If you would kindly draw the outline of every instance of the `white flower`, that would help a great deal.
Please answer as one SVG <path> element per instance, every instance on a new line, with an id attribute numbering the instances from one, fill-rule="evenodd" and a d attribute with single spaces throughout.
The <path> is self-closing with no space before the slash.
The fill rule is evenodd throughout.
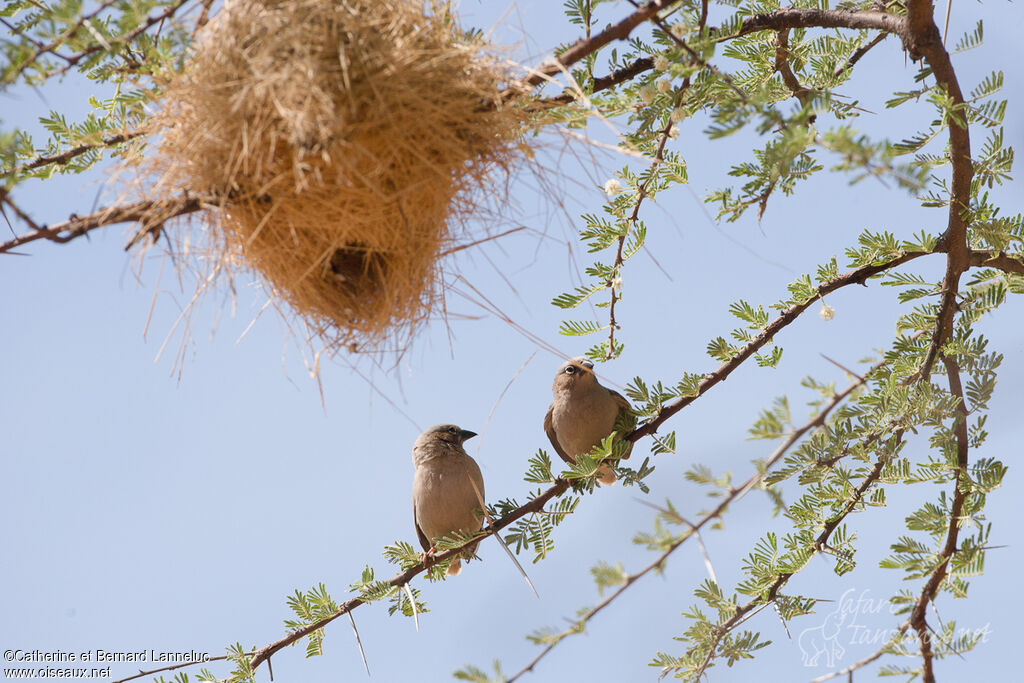
<path id="1" fill-rule="evenodd" d="M 672 123 L 677 123 L 681 121 L 686 118 L 686 113 L 685 109 L 681 107 L 676 107 L 671 113 L 669 118 Z"/>
<path id="2" fill-rule="evenodd" d="M 604 192 L 609 196 L 613 196 L 621 191 L 622 187 L 621 182 L 617 179 L 614 178 L 607 180 L 604 186 Z"/>
<path id="3" fill-rule="evenodd" d="M 686 36 L 688 29 L 687 25 L 683 22 L 679 22 L 672 25 L 670 29 L 671 33 L 678 38 L 682 38 Z"/>
<path id="4" fill-rule="evenodd" d="M 669 60 L 664 55 L 658 54 L 653 59 L 653 66 L 656 71 L 664 71 L 668 70 L 669 66 Z"/>
<path id="5" fill-rule="evenodd" d="M 672 125 L 668 132 L 668 136 L 672 139 L 677 139 L 679 136 L 679 131 L 678 126 Z"/>
<path id="6" fill-rule="evenodd" d="M 834 318 L 835 310 L 826 303 L 822 302 L 822 307 L 819 314 L 824 321 L 830 321 Z"/>
<path id="7" fill-rule="evenodd" d="M 655 88 L 649 84 L 645 84 L 639 88 L 638 93 L 640 100 L 646 105 L 650 105 L 656 96 Z"/>
<path id="8" fill-rule="evenodd" d="M 617 290 L 621 291 L 622 285 L 622 281 L 621 277 L 617 276 L 611 281 L 611 287 Z"/>
<path id="9" fill-rule="evenodd" d="M 671 81 L 666 78 L 661 78 L 657 83 L 657 88 L 659 92 L 663 93 L 667 93 L 671 91 L 672 87 Z"/>

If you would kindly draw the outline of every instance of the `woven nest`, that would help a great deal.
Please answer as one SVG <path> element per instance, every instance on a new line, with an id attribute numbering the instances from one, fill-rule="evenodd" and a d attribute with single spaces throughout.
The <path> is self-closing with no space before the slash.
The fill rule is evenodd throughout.
<path id="1" fill-rule="evenodd" d="M 159 147 L 145 164 L 150 198 L 178 196 L 183 188 L 215 199 L 202 216 L 213 265 L 234 273 L 240 268 L 258 272 L 276 301 L 285 303 L 330 347 L 381 348 L 383 342 L 406 339 L 429 315 L 440 294 L 438 260 L 490 184 L 488 177 L 496 168 L 508 169 L 521 155 L 520 116 L 515 107 L 503 104 L 498 87 L 510 79 L 495 59 L 486 55 L 480 42 L 460 33 L 445 14 L 428 14 L 417 0 L 231 0 L 205 28 L 181 75 L 169 84 L 154 123 Z"/>

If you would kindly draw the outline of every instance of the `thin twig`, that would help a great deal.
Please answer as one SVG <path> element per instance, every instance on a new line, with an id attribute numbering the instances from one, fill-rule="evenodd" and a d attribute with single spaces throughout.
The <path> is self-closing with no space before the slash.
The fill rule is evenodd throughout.
<path id="1" fill-rule="evenodd" d="M 821 356 L 826 360 L 837 367 L 845 372 L 849 375 L 863 380 L 863 378 L 857 373 L 853 371 L 826 355 L 822 353 Z"/>
<path id="2" fill-rule="evenodd" d="M 180 0 L 174 4 L 169 6 L 162 12 L 156 15 L 149 17 L 141 24 L 134 29 L 112 39 L 112 44 L 126 45 L 151 28 L 163 22 L 174 15 L 184 5 L 192 0 Z M 54 74 L 58 76 L 65 74 L 79 62 L 86 57 L 103 49 L 111 50 L 110 45 L 105 48 L 102 44 L 96 43 L 75 54 L 65 58 L 68 63 Z M 90 26 L 88 18 L 83 24 Z"/>
<path id="3" fill-rule="evenodd" d="M 25 163 L 10 169 L 0 170 L 0 178 L 19 175 L 27 171 L 51 164 L 60 165 L 65 165 L 74 158 L 92 150 L 111 147 L 141 136 L 144 132 L 136 129 L 104 138 L 99 143 L 84 143 L 60 153 L 51 155 L 41 155 Z"/>
<path id="4" fill-rule="evenodd" d="M 43 226 L 18 236 L 0 244 L 0 253 L 6 253 L 21 245 L 44 239 L 55 242 L 64 243 L 98 228 L 125 222 L 144 222 L 148 224 L 157 224 L 175 217 L 195 212 L 207 207 L 218 205 L 216 198 L 186 193 L 168 200 L 147 200 L 105 208 L 85 216 L 72 215 L 68 220 L 51 226 Z"/>
<path id="5" fill-rule="evenodd" d="M 884 32 L 879 32 L 871 41 L 855 50 L 844 64 L 836 68 L 834 75 L 837 77 L 853 68 L 859 60 L 865 56 L 868 52 L 888 37 L 891 34 Z"/>
<path id="6" fill-rule="evenodd" d="M 615 331 L 617 327 L 615 308 L 619 297 L 616 290 L 620 287 L 618 280 L 624 262 L 623 255 L 624 245 L 629 234 L 628 230 L 618 238 L 615 259 L 612 268 L 612 278 L 609 284 L 610 293 L 609 314 L 609 343 L 606 359 L 613 357 L 615 352 Z M 672 129 L 676 124 L 670 118 L 660 133 L 658 143 L 654 157 L 650 164 L 651 172 L 664 161 L 664 150 Z M 640 207 L 647 195 L 647 188 L 650 182 L 656 176 L 652 173 L 637 188 L 637 199 L 630 216 L 627 221 L 627 226 L 634 226 L 638 223 Z M 668 29 L 656 13 L 650 18 L 679 44 L 685 48 L 691 56 L 691 63 L 698 63 L 707 68 L 711 68 L 698 55 Z M 673 105 L 673 111 L 680 106 L 691 82 L 691 77 L 687 75 L 676 94 Z M 631 0 L 635 7 L 637 2 Z"/>
<path id="7" fill-rule="evenodd" d="M 847 675 L 852 681 L 852 673 L 875 661 L 888 651 L 895 639 L 903 637 L 903 632 L 897 630 L 889 641 L 881 648 L 871 655 L 841 670 L 827 673 L 812 680 L 810 683 L 822 683 L 827 680 L 843 675 Z"/>
<path id="8" fill-rule="evenodd" d="M 642 5 L 632 14 L 588 39 L 581 39 L 546 63 L 537 68 L 518 86 L 514 86 L 513 90 L 529 90 L 545 82 L 549 78 L 563 72 L 567 68 L 614 41 L 627 39 L 633 29 L 661 10 L 676 4 L 680 0 L 650 0 Z"/>
<path id="9" fill-rule="evenodd" d="M 469 243 L 454 246 L 443 251 L 438 256 L 442 258 L 452 254 L 484 243 L 504 237 L 528 228 L 525 226 L 520 226 L 495 235 L 491 235 Z"/>
<path id="10" fill-rule="evenodd" d="M 649 57 L 640 57 L 630 64 L 617 70 L 606 76 L 596 78 L 587 84 L 586 90 L 592 94 L 611 88 L 653 68 L 653 59 Z M 573 89 L 556 96 L 535 100 L 526 104 L 525 108 L 530 111 L 536 111 L 566 105 L 578 100 L 578 95 Z"/>
<path id="11" fill-rule="evenodd" d="M 55 50 L 79 31 L 84 24 L 119 0 L 103 0 L 94 11 L 86 15 L 81 15 L 75 23 L 66 31 L 55 38 L 49 43 L 44 45 L 29 38 L 32 42 L 38 46 L 36 50 L 16 67 L 13 72 L 4 79 L 6 83 L 12 83 L 32 64 L 45 53 L 50 53 L 66 61 L 70 58 L 56 54 Z"/>
<path id="12" fill-rule="evenodd" d="M 656 13 L 651 19 L 669 38 L 686 52 L 690 59 L 691 64 L 696 64 L 716 75 L 746 103 L 748 99 L 747 95 L 736 85 L 730 76 L 722 72 L 704 59 L 680 37 L 676 35 Z M 702 14 L 701 22 L 697 29 L 698 33 L 704 29 L 707 14 L 705 5 Z M 636 0 L 630 0 L 631 4 L 637 5 Z"/>

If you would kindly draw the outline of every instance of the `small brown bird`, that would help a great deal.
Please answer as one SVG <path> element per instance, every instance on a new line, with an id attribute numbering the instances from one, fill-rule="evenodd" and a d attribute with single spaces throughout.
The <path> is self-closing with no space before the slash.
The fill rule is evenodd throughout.
<path id="1" fill-rule="evenodd" d="M 428 429 L 419 436 L 413 447 L 412 456 L 415 467 L 412 496 L 415 530 L 425 552 L 432 552 L 434 540 L 454 533 L 471 534 L 481 529 L 483 522 L 481 504 L 484 494 L 484 484 L 479 466 L 464 450 L 463 443 L 477 434 L 450 424 L 441 424 Z M 451 563 L 447 571 L 448 575 L 457 575 L 461 570 L 461 560 L 457 557 Z M 468 559 L 475 552 L 477 542 L 466 547 L 462 556 Z"/>
<path id="2" fill-rule="evenodd" d="M 545 416 L 544 427 L 550 441 L 558 455 L 567 463 L 575 463 L 579 455 L 587 453 L 612 432 L 619 417 L 630 415 L 631 405 L 621 394 L 600 384 L 593 371 L 593 363 L 583 358 L 577 358 L 565 362 L 559 369 L 553 382 L 553 401 Z M 615 471 L 606 463 L 601 463 L 599 470 L 598 482 L 608 486 L 616 481 Z M 628 458 L 632 449 L 631 443 L 623 458 Z"/>

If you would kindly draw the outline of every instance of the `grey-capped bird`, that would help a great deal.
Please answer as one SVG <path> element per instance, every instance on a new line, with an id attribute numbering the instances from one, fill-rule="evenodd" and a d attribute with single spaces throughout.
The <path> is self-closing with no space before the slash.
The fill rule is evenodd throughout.
<path id="1" fill-rule="evenodd" d="M 553 401 L 544 419 L 544 428 L 554 449 L 563 460 L 569 463 L 575 463 L 579 455 L 587 453 L 612 432 L 619 417 L 628 415 L 631 407 L 627 399 L 615 391 L 605 387 L 599 383 L 593 371 L 593 363 L 583 358 L 576 358 L 565 362 L 558 370 L 553 383 Z M 606 462 L 599 466 L 598 482 L 605 485 L 613 484 L 616 480 L 615 472 Z M 628 458 L 632 449 L 631 443 L 623 458 Z"/>
<path id="2" fill-rule="evenodd" d="M 483 519 L 480 502 L 484 495 L 484 484 L 479 466 L 464 450 L 463 443 L 477 434 L 450 424 L 439 424 L 425 431 L 416 439 L 412 454 L 415 471 L 412 494 L 415 530 L 424 551 L 430 552 L 436 539 L 458 532 L 470 534 L 482 529 Z M 448 575 L 457 575 L 461 570 L 461 560 L 455 557 L 448 569 Z M 470 557 L 475 551 L 477 543 L 466 546 L 464 557 Z"/>

